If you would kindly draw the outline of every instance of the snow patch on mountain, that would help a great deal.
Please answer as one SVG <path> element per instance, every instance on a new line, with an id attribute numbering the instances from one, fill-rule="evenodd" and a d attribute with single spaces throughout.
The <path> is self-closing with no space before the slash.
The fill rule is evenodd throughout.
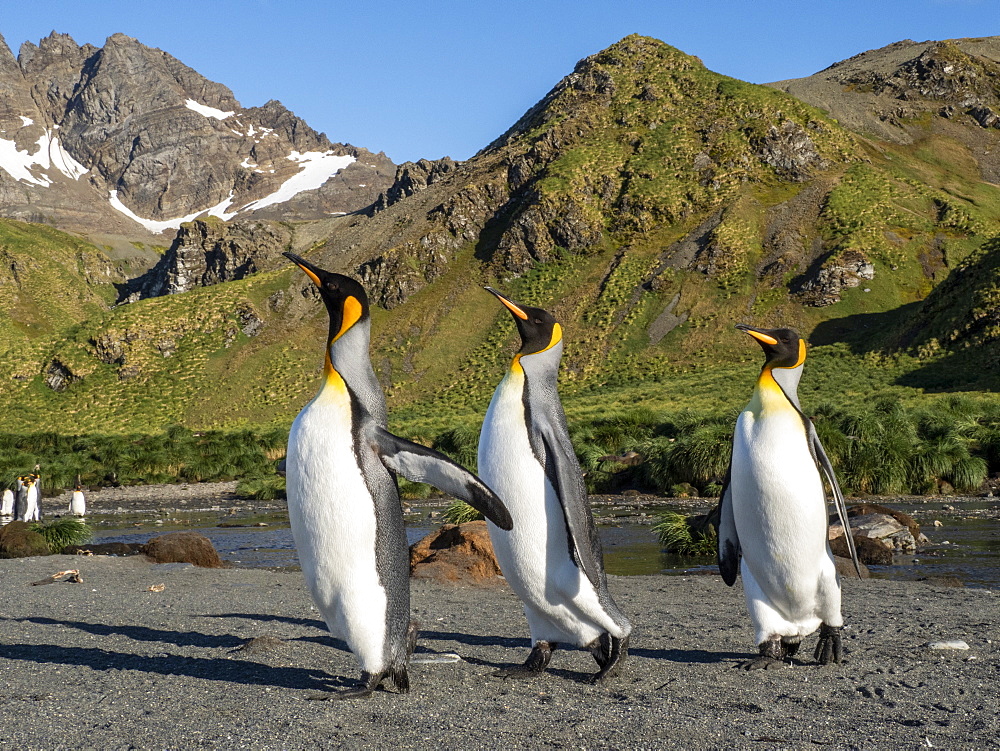
<path id="1" fill-rule="evenodd" d="M 61 145 L 58 138 L 54 137 L 49 129 L 36 141 L 37 150 L 33 153 L 19 150 L 13 140 L 0 139 L 0 167 L 15 179 L 44 187 L 50 186 L 53 181 L 47 174 L 35 174 L 54 168 L 71 179 L 77 180 L 89 170 L 73 158 Z"/>
<path id="2" fill-rule="evenodd" d="M 225 221 L 235 216 L 237 212 L 228 212 L 224 211 L 232 204 L 234 193 L 231 191 L 228 197 L 218 204 L 212 207 L 194 212 L 185 216 L 163 220 L 153 220 L 144 218 L 137 215 L 119 199 L 117 190 L 110 190 L 109 195 L 109 202 L 112 207 L 134 221 L 140 224 L 153 234 L 161 233 L 167 230 L 177 230 L 183 223 L 191 221 L 205 214 L 217 217 Z"/>
<path id="3" fill-rule="evenodd" d="M 235 113 L 235 111 L 224 111 L 199 103 L 192 99 L 188 99 L 184 102 L 186 107 L 206 117 L 220 120 L 224 120 Z"/>
<path id="4" fill-rule="evenodd" d="M 273 193 L 243 206 L 240 211 L 251 211 L 287 201 L 299 193 L 319 188 L 331 177 L 354 162 L 357 158 L 347 155 L 336 155 L 333 151 L 319 152 L 318 151 L 301 153 L 294 151 L 286 158 L 304 166 L 299 172 L 287 180 Z"/>

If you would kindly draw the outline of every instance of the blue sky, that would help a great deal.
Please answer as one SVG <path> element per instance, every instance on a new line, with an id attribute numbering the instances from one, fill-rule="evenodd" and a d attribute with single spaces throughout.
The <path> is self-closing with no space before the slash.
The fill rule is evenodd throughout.
<path id="1" fill-rule="evenodd" d="M 70 34 L 78 42 L 102 46 L 105 38 L 119 31 L 168 52 L 206 77 L 230 87 L 243 106 L 255 106 L 275 98 L 331 139 L 385 152 L 396 162 L 445 156 L 464 160 L 504 131 L 581 60 L 633 32 L 655 37 L 702 59 L 711 70 L 756 83 L 809 75 L 851 55 L 906 38 L 918 40 L 1000 35 L 1000 6 L 996 0 L 712 0 L 677 2 L 670 0 L 460 0 L 384 2 L 321 0 L 106 0 L 10 0 L 0 15 L 0 31 L 15 54 L 22 41 L 37 42 L 53 30 Z"/>

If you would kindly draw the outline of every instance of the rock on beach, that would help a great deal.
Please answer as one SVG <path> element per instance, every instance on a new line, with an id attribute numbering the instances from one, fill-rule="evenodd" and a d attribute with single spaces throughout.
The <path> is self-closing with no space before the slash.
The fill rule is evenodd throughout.
<path id="1" fill-rule="evenodd" d="M 0 561 L 0 662 L 2 747 L 13 748 L 207 748 L 230 749 L 563 747 L 700 749 L 817 748 L 998 748 L 1000 721 L 994 698 L 1000 694 L 1000 640 L 997 591 L 914 582 L 844 579 L 845 663 L 821 668 L 810 661 L 816 635 L 806 639 L 799 660 L 786 669 L 748 673 L 735 667 L 756 650 L 740 586 L 728 589 L 717 575 L 609 577 L 609 589 L 636 626 L 624 675 L 601 687 L 586 682 L 597 666 L 587 651 L 557 649 L 547 674 L 533 680 L 504 680 L 492 676 L 499 668 L 524 661 L 530 647 L 521 603 L 505 585 L 483 588 L 415 579 L 411 583 L 413 617 L 421 623 L 417 657 L 456 653 L 461 661 L 411 664 L 409 695 L 380 691 L 364 702 L 308 702 L 313 693 L 352 684 L 359 674 L 355 659 L 319 620 L 300 573 L 152 564 L 143 557 L 49 556 Z M 69 568 L 80 569 L 83 583 L 30 584 Z M 931 650 L 928 642 L 966 641 L 969 650 Z"/>

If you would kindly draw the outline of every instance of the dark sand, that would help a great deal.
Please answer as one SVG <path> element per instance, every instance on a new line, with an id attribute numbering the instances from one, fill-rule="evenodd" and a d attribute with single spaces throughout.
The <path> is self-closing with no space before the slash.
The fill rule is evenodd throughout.
<path id="1" fill-rule="evenodd" d="M 474 589 L 414 580 L 412 608 L 422 626 L 417 655 L 457 652 L 461 663 L 411 665 L 412 692 L 404 696 L 383 690 L 370 699 L 351 702 L 309 702 L 309 695 L 357 678 L 354 657 L 328 635 L 312 607 L 300 573 L 244 569 L 206 570 L 183 564 L 152 565 L 140 559 L 53 556 L 0 562 L 0 749 L 318 748 L 551 748 L 834 749 L 1000 748 L 1000 592 L 982 589 L 948 588 L 924 582 L 845 581 L 846 663 L 823 668 L 809 663 L 815 637 L 805 640 L 802 662 L 777 670 L 746 673 L 735 666 L 752 651 L 752 634 L 739 586 L 729 590 L 718 577 L 611 577 L 611 590 L 636 627 L 626 673 L 604 687 L 584 682 L 596 668 L 590 654 L 577 650 L 555 652 L 549 673 L 535 680 L 503 680 L 491 676 L 498 667 L 522 661 L 528 652 L 526 624 L 517 599 L 504 584 Z M 84 582 L 31 586 L 32 582 L 68 568 L 79 568 Z M 970 650 L 930 650 L 927 642 L 964 639 Z M 236 651 L 248 639 L 273 636 L 270 648 Z"/>

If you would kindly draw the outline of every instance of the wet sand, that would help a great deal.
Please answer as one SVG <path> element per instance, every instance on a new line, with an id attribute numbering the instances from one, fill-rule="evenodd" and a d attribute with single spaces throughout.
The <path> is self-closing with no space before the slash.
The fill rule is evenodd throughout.
<path id="1" fill-rule="evenodd" d="M 312 693 L 346 685 L 359 675 L 353 656 L 329 636 L 312 607 L 300 573 L 245 569 L 201 570 L 185 564 L 153 565 L 139 558 L 53 556 L 0 562 L 0 749 L 89 748 L 553 748 L 814 749 L 1000 748 L 1000 591 L 944 587 L 925 582 L 847 581 L 844 585 L 846 662 L 825 668 L 810 663 L 815 636 L 805 640 L 801 661 L 783 669 L 748 673 L 737 667 L 754 649 L 740 586 L 728 589 L 718 577 L 611 577 L 611 591 L 636 627 L 625 673 L 603 687 L 585 682 L 596 666 L 589 654 L 578 650 L 556 651 L 548 674 L 530 681 L 493 678 L 497 668 L 524 660 L 529 647 L 525 620 L 517 599 L 502 582 L 482 589 L 414 580 L 411 609 L 422 625 L 417 654 L 458 653 L 460 663 L 411 665 L 411 693 L 378 692 L 370 699 L 351 702 L 310 702 Z M 79 568 L 84 582 L 34 586 L 30 583 L 67 568 Z M 969 650 L 931 650 L 928 642 L 963 639 Z M 255 649 L 238 649 L 252 638 L 274 637 Z"/>

